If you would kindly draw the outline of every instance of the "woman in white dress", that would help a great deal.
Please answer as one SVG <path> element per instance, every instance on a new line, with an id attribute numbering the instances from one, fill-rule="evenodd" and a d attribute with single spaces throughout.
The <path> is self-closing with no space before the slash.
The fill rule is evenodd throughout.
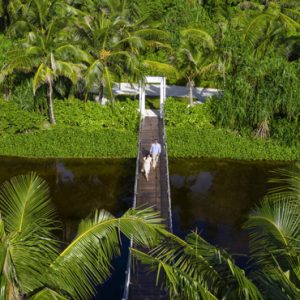
<path id="1" fill-rule="evenodd" d="M 144 156 L 143 168 L 146 179 L 148 182 L 148 179 L 150 171 L 151 166 L 152 158 L 150 154 L 146 154 L 148 155 L 145 158 Z"/>

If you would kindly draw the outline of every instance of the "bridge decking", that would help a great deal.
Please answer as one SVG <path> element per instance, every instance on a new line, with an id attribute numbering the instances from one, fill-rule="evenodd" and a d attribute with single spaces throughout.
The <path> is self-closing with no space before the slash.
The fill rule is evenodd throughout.
<path id="1" fill-rule="evenodd" d="M 158 117 L 146 117 L 140 122 L 139 151 L 139 170 L 141 170 L 143 158 L 150 149 L 151 143 L 157 138 L 162 147 L 162 152 L 158 164 L 154 170 L 152 167 L 149 175 L 149 181 L 147 182 L 144 176 L 141 172 L 138 172 L 136 180 L 137 189 L 136 190 L 136 206 L 138 207 L 142 205 L 152 206 L 156 209 L 161 212 L 161 216 L 165 219 L 166 224 L 169 228 L 171 227 L 170 218 L 169 183 L 167 157 L 164 134 L 164 124 L 162 119 Z M 142 265 L 138 263 L 135 265 L 131 275 L 129 298 L 131 300 L 152 300 L 167 299 L 166 294 L 160 290 L 159 286 L 156 286 L 156 274 L 149 274 Z"/>

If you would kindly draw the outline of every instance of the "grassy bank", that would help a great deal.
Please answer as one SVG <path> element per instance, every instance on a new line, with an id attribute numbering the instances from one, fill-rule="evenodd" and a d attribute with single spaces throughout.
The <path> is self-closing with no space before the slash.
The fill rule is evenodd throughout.
<path id="1" fill-rule="evenodd" d="M 0 155 L 31 157 L 76 157 L 81 158 L 85 157 L 118 158 L 131 158 L 136 157 L 137 149 L 137 137 L 138 121 L 137 102 L 127 102 L 117 103 L 113 106 L 101 106 L 97 103 L 91 102 L 84 103 L 76 100 L 70 101 L 61 101 L 59 100 L 55 102 L 55 111 L 57 119 L 57 125 L 51 126 L 47 121 L 46 117 L 35 113 L 22 110 L 13 103 L 1 100 L 0 103 Z"/>
<path id="2" fill-rule="evenodd" d="M 237 132 L 230 131 L 229 129 L 214 127 L 214 116 L 212 116 L 209 102 L 200 105 L 196 105 L 192 108 L 187 107 L 185 103 L 174 101 L 167 101 L 165 105 L 169 156 L 177 158 L 200 158 L 204 157 L 213 158 L 225 158 L 245 160 L 274 160 L 291 161 L 300 159 L 300 143 L 296 143 L 292 146 L 287 146 L 281 141 L 269 138 L 268 139 L 256 138 L 251 135 L 243 135 Z"/>
<path id="3" fill-rule="evenodd" d="M 94 102 L 83 103 L 77 100 L 55 101 L 55 112 L 57 120 L 57 125 L 51 126 L 47 121 L 47 117 L 39 114 L 21 109 L 13 102 L 0 100 L 0 155 L 5 156 L 37 157 L 112 158 L 136 158 L 137 150 L 138 114 L 137 109 L 138 101 L 127 101 L 117 102 L 112 106 L 102 106 Z M 223 128 L 218 128 L 213 125 L 214 119 L 211 114 L 209 105 L 205 104 L 189 108 L 184 101 L 177 101 L 173 99 L 166 102 L 166 118 L 169 156 L 176 158 L 198 158 L 202 157 L 225 158 L 248 160 L 277 160 L 288 161 L 300 159 L 300 145 L 287 146 L 275 139 L 261 139 L 239 134 Z"/>
<path id="4" fill-rule="evenodd" d="M 177 128 L 167 128 L 168 144 L 169 157 L 184 158 L 198 158 L 202 157 L 221 158 L 227 158 L 245 160 L 281 160 L 283 161 L 300 160 L 300 147 L 298 146 L 289 147 L 280 145 L 278 142 L 271 140 L 263 140 L 255 138 L 241 137 L 222 129 L 208 128 L 204 129 L 194 128 Z"/>
<path id="5" fill-rule="evenodd" d="M 81 129 L 63 128 L 56 128 L 58 129 L 45 130 L 32 133 L 15 135 L 7 135 L 0 140 L 0 155 L 34 157 L 70 157 L 85 158 L 89 157 L 98 158 L 131 158 L 136 157 L 137 149 L 137 135 L 133 132 L 110 129 L 86 131 Z"/>

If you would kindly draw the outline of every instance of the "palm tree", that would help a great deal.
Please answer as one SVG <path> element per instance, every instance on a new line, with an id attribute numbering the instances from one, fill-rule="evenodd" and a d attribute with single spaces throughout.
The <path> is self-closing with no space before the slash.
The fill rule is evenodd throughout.
<path id="1" fill-rule="evenodd" d="M 70 7 L 69 10 L 75 17 L 71 29 L 75 38 L 92 58 L 91 62 L 89 62 L 85 77 L 87 89 L 90 90 L 97 86 L 99 93 L 99 101 L 103 99 L 104 93 L 111 100 L 115 99 L 112 92 L 113 83 L 118 81 L 122 78 L 135 81 L 141 80 L 143 76 L 143 69 L 152 67 L 155 62 L 149 61 L 143 62 L 139 57 L 141 51 L 148 47 L 163 48 L 170 48 L 165 42 L 168 36 L 164 31 L 149 27 L 143 20 L 138 18 L 138 12 L 131 14 L 125 0 L 120 1 L 99 1 L 95 3 L 92 1 L 86 1 L 85 11 L 80 11 Z M 169 70 L 166 64 L 157 64 L 160 69 Z M 95 4 L 99 2 L 99 6 Z"/>
<path id="2" fill-rule="evenodd" d="M 262 58 L 267 53 L 268 49 L 272 45 L 280 49 L 285 55 L 289 55 L 289 48 L 295 38 L 299 38 L 300 20 L 300 14 L 296 4 L 291 3 L 285 3 L 282 0 L 281 3 L 271 3 L 261 12 L 252 18 L 251 18 L 249 23 L 246 27 L 244 33 L 244 40 L 250 43 L 254 50 L 254 54 Z"/>
<path id="3" fill-rule="evenodd" d="M 196 231 L 190 234 L 183 240 L 170 233 L 167 234 L 166 239 L 153 249 L 148 252 L 144 252 L 134 249 L 130 250 L 137 259 L 148 265 L 158 273 L 157 278 L 162 278 L 163 286 L 167 287 L 171 299 L 275 299 L 283 300 L 288 299 L 300 299 L 300 257 L 299 253 L 300 243 L 300 164 L 298 163 L 292 171 L 283 170 L 279 171 L 280 179 L 276 178 L 270 181 L 282 185 L 272 190 L 270 194 L 250 214 L 243 227 L 249 231 L 249 244 L 250 250 L 249 264 L 245 271 L 236 265 L 232 257 L 225 251 L 208 244 Z"/>
<path id="4" fill-rule="evenodd" d="M 77 234 L 72 242 L 61 251 L 61 246 L 57 241 L 53 232 L 59 227 L 54 210 L 50 203 L 48 187 L 45 181 L 32 172 L 31 174 L 18 176 L 4 183 L 0 193 L 0 209 L 1 213 L 0 222 L 0 286 L 0 297 L 5 300 L 20 299 L 88 299 L 94 292 L 95 285 L 102 283 L 110 276 L 111 267 L 110 262 L 112 258 L 120 253 L 120 243 L 119 236 L 121 232 L 131 239 L 138 245 L 145 247 L 151 247 L 157 243 L 160 231 L 164 231 L 157 213 L 150 209 L 137 210 L 131 209 L 119 218 L 115 218 L 106 211 L 96 211 L 93 216 L 82 221 L 79 226 Z"/>
<path id="5" fill-rule="evenodd" d="M 33 84 L 33 89 L 34 95 L 40 86 L 45 84 L 47 87 L 47 93 L 48 115 L 50 123 L 56 124 L 53 107 L 53 87 L 57 78 L 61 76 L 68 78 L 71 82 L 76 83 L 81 76 L 81 71 L 85 68 L 83 64 L 79 63 L 81 61 L 90 61 L 89 56 L 77 47 L 66 42 L 66 33 L 63 29 L 65 21 L 53 18 L 51 22 L 47 24 L 44 29 L 29 32 L 24 39 L 19 42 L 15 50 L 9 53 L 9 62 L 4 68 L 1 73 L 5 76 L 10 75 L 12 72 L 17 71 L 30 74 L 34 73 Z"/>
<path id="6" fill-rule="evenodd" d="M 300 234 L 300 165 L 298 162 L 291 170 L 287 169 L 281 169 L 275 172 L 277 176 L 269 181 L 273 183 L 279 184 L 279 186 L 271 189 L 269 195 L 262 201 L 261 206 L 253 210 L 245 224 L 245 228 L 250 229 L 250 257 L 251 255 L 253 273 L 251 276 L 256 278 L 256 281 L 263 293 L 271 298 L 282 299 L 298 299 L 300 296 L 300 259 L 299 252 L 300 242 L 299 238 Z"/>
<path id="7" fill-rule="evenodd" d="M 177 62 L 179 71 L 183 74 L 187 81 L 188 90 L 190 105 L 193 106 L 193 88 L 195 84 L 194 81 L 198 77 L 214 70 L 217 64 L 213 61 L 214 51 L 215 47 L 213 39 L 206 31 L 199 29 L 191 28 L 193 29 L 185 29 L 181 31 L 181 40 L 180 45 L 177 56 Z"/>
<path id="8" fill-rule="evenodd" d="M 227 299 L 263 299 L 261 293 L 251 280 L 246 276 L 244 270 L 240 269 L 235 263 L 233 259 L 226 251 L 213 246 L 204 240 L 196 231 L 187 236 L 185 240 L 169 233 L 164 241 L 160 243 L 157 247 L 146 253 L 136 249 L 131 249 L 134 256 L 143 263 L 150 266 L 151 270 L 157 270 L 157 278 L 160 278 L 163 287 L 168 289 L 170 299 L 179 299 L 196 300 L 205 299 L 214 300 L 222 298 Z"/>

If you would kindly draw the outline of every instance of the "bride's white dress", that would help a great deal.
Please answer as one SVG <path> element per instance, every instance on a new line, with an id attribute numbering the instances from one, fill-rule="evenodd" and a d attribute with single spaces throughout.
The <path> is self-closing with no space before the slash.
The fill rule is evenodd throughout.
<path id="1" fill-rule="evenodd" d="M 150 171 L 152 158 L 151 157 L 145 158 L 147 157 L 144 157 L 144 161 L 143 168 L 146 176 L 148 176 L 148 175 Z"/>

